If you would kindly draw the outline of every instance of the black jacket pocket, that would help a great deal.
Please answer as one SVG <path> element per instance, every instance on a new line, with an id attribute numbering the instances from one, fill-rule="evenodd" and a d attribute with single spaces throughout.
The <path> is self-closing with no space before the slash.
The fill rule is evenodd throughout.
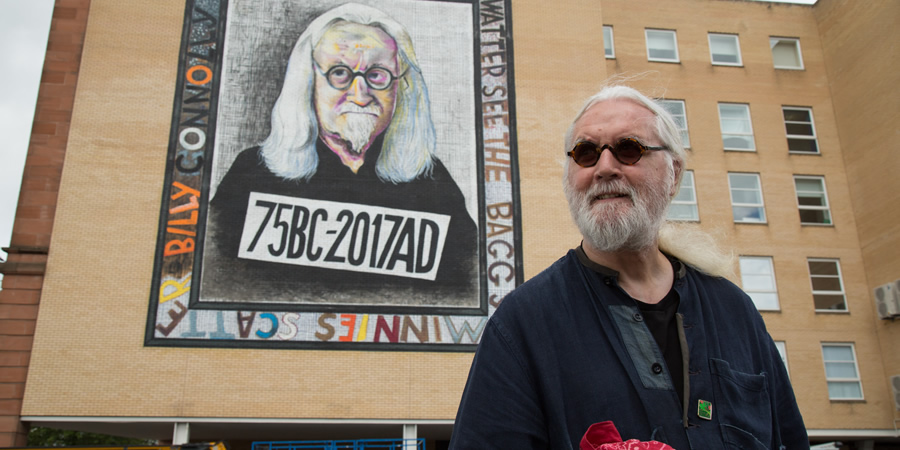
<path id="1" fill-rule="evenodd" d="M 750 374 L 734 370 L 726 360 L 710 359 L 710 367 L 713 377 L 715 399 L 713 400 L 714 410 L 713 414 L 717 414 L 724 439 L 729 448 L 742 449 L 768 449 L 772 444 L 772 412 L 767 380 L 765 373 L 757 374 Z"/>

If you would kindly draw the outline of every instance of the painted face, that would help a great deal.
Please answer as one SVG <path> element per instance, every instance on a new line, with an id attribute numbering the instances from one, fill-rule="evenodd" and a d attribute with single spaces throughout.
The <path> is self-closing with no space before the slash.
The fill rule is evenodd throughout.
<path id="1" fill-rule="evenodd" d="M 341 158 L 342 162 L 356 172 L 364 161 L 365 153 L 373 141 L 390 126 L 394 111 L 397 88 L 397 80 L 380 90 L 375 88 L 383 87 L 384 73 L 397 78 L 399 69 L 396 42 L 380 28 L 348 22 L 340 22 L 327 30 L 313 51 L 316 76 L 314 87 L 314 105 L 318 120 L 320 138 Z M 327 75 L 331 71 L 331 84 Z"/>
<path id="2" fill-rule="evenodd" d="M 596 165 L 584 168 L 568 160 L 564 186 L 571 213 L 587 244 L 600 251 L 613 251 L 623 249 L 638 250 L 655 244 L 657 232 L 664 221 L 668 204 L 675 191 L 674 183 L 676 167 L 665 151 L 648 151 L 635 165 L 625 165 L 616 160 L 608 149 L 602 152 Z M 661 145 L 654 133 L 654 114 L 631 100 L 605 100 L 590 107 L 575 124 L 573 131 L 574 143 L 585 140 L 602 145 L 615 143 L 621 138 L 634 137 L 646 145 L 656 146 Z"/>

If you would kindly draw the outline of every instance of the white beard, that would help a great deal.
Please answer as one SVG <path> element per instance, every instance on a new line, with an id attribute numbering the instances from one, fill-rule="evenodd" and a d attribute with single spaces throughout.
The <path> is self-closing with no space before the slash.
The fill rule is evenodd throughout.
<path id="1" fill-rule="evenodd" d="M 375 130 L 377 118 L 368 114 L 359 114 L 351 113 L 345 115 L 345 121 L 346 125 L 343 130 L 338 135 L 350 144 L 350 151 L 357 154 L 362 153 L 369 146 Z"/>
<path id="2" fill-rule="evenodd" d="M 351 102 L 346 102 L 339 108 L 339 114 L 344 120 L 344 126 L 339 126 L 330 120 L 322 123 L 323 129 L 329 133 L 337 136 L 349 145 L 349 151 L 356 154 L 360 154 L 367 149 L 373 138 L 379 115 L 381 114 L 382 110 L 380 106 L 373 103 L 364 107 Z"/>
<path id="3" fill-rule="evenodd" d="M 588 244 L 598 251 L 609 252 L 620 250 L 641 250 L 656 245 L 658 232 L 665 220 L 668 205 L 670 200 L 668 194 L 671 190 L 672 176 L 668 176 L 663 189 L 647 189 L 643 196 L 637 190 L 620 179 L 608 183 L 594 184 L 586 191 L 576 191 L 568 178 L 564 184 L 564 190 L 573 219 Z M 628 207 L 620 204 L 606 205 L 601 203 L 591 204 L 598 195 L 614 192 L 626 193 L 632 204 Z"/>

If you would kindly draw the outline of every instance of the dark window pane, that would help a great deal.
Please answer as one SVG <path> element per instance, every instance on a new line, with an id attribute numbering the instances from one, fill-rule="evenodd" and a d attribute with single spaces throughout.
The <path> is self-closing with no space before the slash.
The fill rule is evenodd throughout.
<path id="1" fill-rule="evenodd" d="M 814 275 L 838 275 L 837 264 L 832 261 L 809 261 L 809 265 L 810 273 Z"/>
<path id="2" fill-rule="evenodd" d="M 798 198 L 799 205 L 804 206 L 825 206 L 824 198 L 820 196 L 806 196 L 801 194 Z"/>
<path id="3" fill-rule="evenodd" d="M 788 123 L 786 127 L 787 134 L 794 135 L 798 135 L 813 136 L 813 131 L 811 124 L 806 124 Z"/>
<path id="4" fill-rule="evenodd" d="M 800 213 L 801 223 L 820 224 L 831 224 L 830 217 L 828 211 L 822 210 L 802 210 L 802 209 L 798 212 Z"/>
<path id="5" fill-rule="evenodd" d="M 806 122 L 811 122 L 810 117 L 809 111 L 805 110 L 788 109 L 784 109 L 783 112 L 785 121 Z"/>
<path id="6" fill-rule="evenodd" d="M 809 261 L 809 273 L 816 275 L 837 275 L 837 264 L 833 261 Z"/>
<path id="7" fill-rule="evenodd" d="M 818 153 L 818 149 L 816 141 L 812 139 L 803 139 L 789 138 L 788 141 L 789 147 L 789 151 L 798 152 L 814 153 Z"/>
<path id="8" fill-rule="evenodd" d="M 843 295 L 814 295 L 815 310 L 837 310 L 844 311 L 847 309 Z"/>
<path id="9" fill-rule="evenodd" d="M 812 284 L 813 290 L 820 291 L 841 291 L 841 284 L 839 278 L 812 278 Z"/>

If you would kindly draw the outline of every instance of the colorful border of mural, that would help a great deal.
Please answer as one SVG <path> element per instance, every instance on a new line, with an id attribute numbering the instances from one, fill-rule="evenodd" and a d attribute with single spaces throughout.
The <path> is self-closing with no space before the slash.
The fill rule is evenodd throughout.
<path id="1" fill-rule="evenodd" d="M 158 234 L 145 340 L 147 346 L 343 349 L 358 350 L 473 351 L 488 320 L 504 296 L 522 281 L 521 230 L 516 149 L 512 38 L 510 0 L 452 1 L 472 5 L 476 60 L 472 62 L 481 86 L 475 97 L 479 164 L 479 230 L 481 245 L 480 275 L 483 279 L 481 308 L 453 313 L 428 308 L 384 306 L 376 309 L 358 308 L 352 311 L 324 307 L 317 311 L 280 304 L 264 305 L 198 304 L 191 280 L 201 266 L 210 180 L 210 161 L 216 127 L 216 114 L 229 0 L 187 0 L 182 44 Z"/>

